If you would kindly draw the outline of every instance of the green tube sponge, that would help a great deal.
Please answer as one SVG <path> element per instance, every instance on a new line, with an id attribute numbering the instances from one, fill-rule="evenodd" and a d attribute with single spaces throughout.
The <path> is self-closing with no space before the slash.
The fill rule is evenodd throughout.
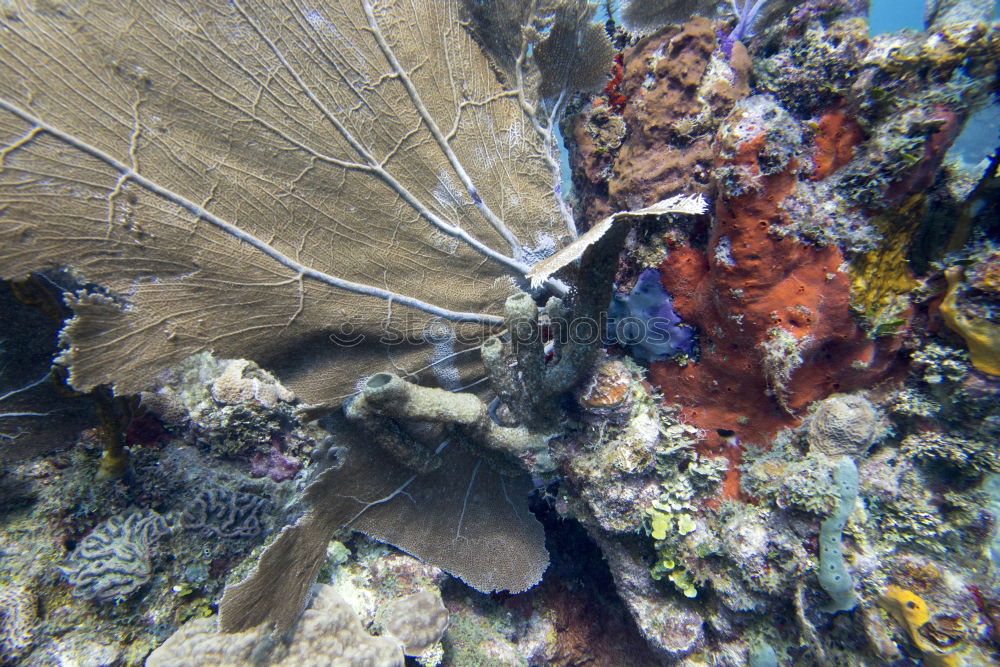
<path id="1" fill-rule="evenodd" d="M 821 586 L 831 598 L 831 602 L 822 608 L 827 612 L 850 611 L 857 605 L 853 584 L 853 580 L 846 566 L 842 548 L 842 534 L 848 518 L 854 507 L 858 493 L 859 483 L 858 471 L 855 462 L 849 457 L 842 457 L 838 462 L 833 475 L 839 497 L 839 502 L 833 514 L 821 523 L 819 546 L 820 552 L 818 577 Z"/>

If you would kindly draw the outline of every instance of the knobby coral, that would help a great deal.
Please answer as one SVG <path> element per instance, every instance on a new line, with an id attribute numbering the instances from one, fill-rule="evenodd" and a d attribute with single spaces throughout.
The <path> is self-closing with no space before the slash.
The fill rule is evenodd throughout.
<path id="1" fill-rule="evenodd" d="M 324 664 L 373 665 L 380 667 L 400 667 L 405 663 L 401 642 L 390 636 L 372 637 L 365 631 L 353 610 L 331 586 L 318 586 L 310 605 L 287 638 L 277 643 L 271 640 L 269 629 L 264 625 L 233 634 L 221 634 L 217 631 L 215 619 L 196 619 L 183 626 L 149 657 L 146 664 L 152 667 L 178 667 L 182 665 L 209 664 L 221 667 L 239 667 L 266 659 L 269 665 L 279 666 L 310 665 L 322 660 Z"/>

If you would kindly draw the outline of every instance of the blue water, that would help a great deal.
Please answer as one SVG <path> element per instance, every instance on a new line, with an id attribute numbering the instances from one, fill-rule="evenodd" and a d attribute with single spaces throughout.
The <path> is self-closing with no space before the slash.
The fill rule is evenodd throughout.
<path id="1" fill-rule="evenodd" d="M 906 28 L 918 30 L 923 30 L 923 2 L 919 0 L 872 0 L 869 17 L 870 34 L 878 34 L 886 32 L 892 32 Z"/>
<path id="2" fill-rule="evenodd" d="M 886 32 L 892 32 L 906 28 L 917 30 L 923 30 L 923 16 L 924 2 L 920 0 L 871 0 L 869 19 L 871 34 L 878 34 Z M 996 4 L 995 14 L 1000 14 L 1000 0 Z"/>

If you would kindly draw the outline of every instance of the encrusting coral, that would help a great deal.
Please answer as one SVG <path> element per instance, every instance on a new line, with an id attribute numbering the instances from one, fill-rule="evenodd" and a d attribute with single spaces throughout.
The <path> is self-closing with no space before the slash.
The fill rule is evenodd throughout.
<path id="1" fill-rule="evenodd" d="M 408 656 L 421 656 L 440 640 L 448 625 L 449 614 L 436 590 L 425 589 L 394 601 L 385 624 L 385 633 L 397 639 L 402 643 L 404 654 Z"/>

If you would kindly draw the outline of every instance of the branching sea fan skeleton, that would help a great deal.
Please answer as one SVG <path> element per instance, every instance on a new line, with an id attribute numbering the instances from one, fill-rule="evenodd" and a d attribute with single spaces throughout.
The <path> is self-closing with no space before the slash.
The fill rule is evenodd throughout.
<path id="1" fill-rule="evenodd" d="M 12 2 L 0 9 L 0 277 L 8 280 L 51 269 L 70 269 L 80 288 L 65 297 L 75 315 L 63 333 L 71 384 L 82 391 L 106 384 L 122 395 L 141 391 L 164 369 L 200 351 L 253 360 L 273 371 L 307 403 L 332 409 L 354 392 L 355 380 L 389 367 L 417 382 L 435 352 L 422 335 L 434 322 L 447 321 L 456 332 L 456 364 L 467 379 L 479 369 L 478 345 L 512 317 L 504 302 L 526 284 L 532 247 L 576 238 L 575 224 L 560 196 L 554 125 L 570 92 L 602 86 L 612 52 L 589 3 L 576 0 L 472 2 L 335 0 L 328 2 L 112 1 L 108 2 Z M 379 452 L 356 446 L 306 491 L 313 510 L 278 539 L 290 548 L 270 551 L 272 573 L 295 570 L 296 582 L 265 582 L 250 596 L 258 614 L 223 613 L 223 628 L 236 629 L 265 619 L 287 627 L 301 605 L 330 531 L 345 522 L 440 565 L 483 590 L 522 590 L 536 583 L 547 563 L 540 526 L 524 505 L 524 474 L 505 477 L 458 447 L 443 447 L 441 468 L 420 476 Z M 595 313 L 607 306 L 620 231 L 607 234 L 578 273 L 597 290 L 574 303 Z M 531 279 L 551 295 L 567 296 L 567 286 L 547 274 L 571 262 L 598 239 L 594 234 Z M 530 352 L 509 348 L 525 366 Z M 700 210 L 700 203 L 684 200 L 681 210 Z"/>

